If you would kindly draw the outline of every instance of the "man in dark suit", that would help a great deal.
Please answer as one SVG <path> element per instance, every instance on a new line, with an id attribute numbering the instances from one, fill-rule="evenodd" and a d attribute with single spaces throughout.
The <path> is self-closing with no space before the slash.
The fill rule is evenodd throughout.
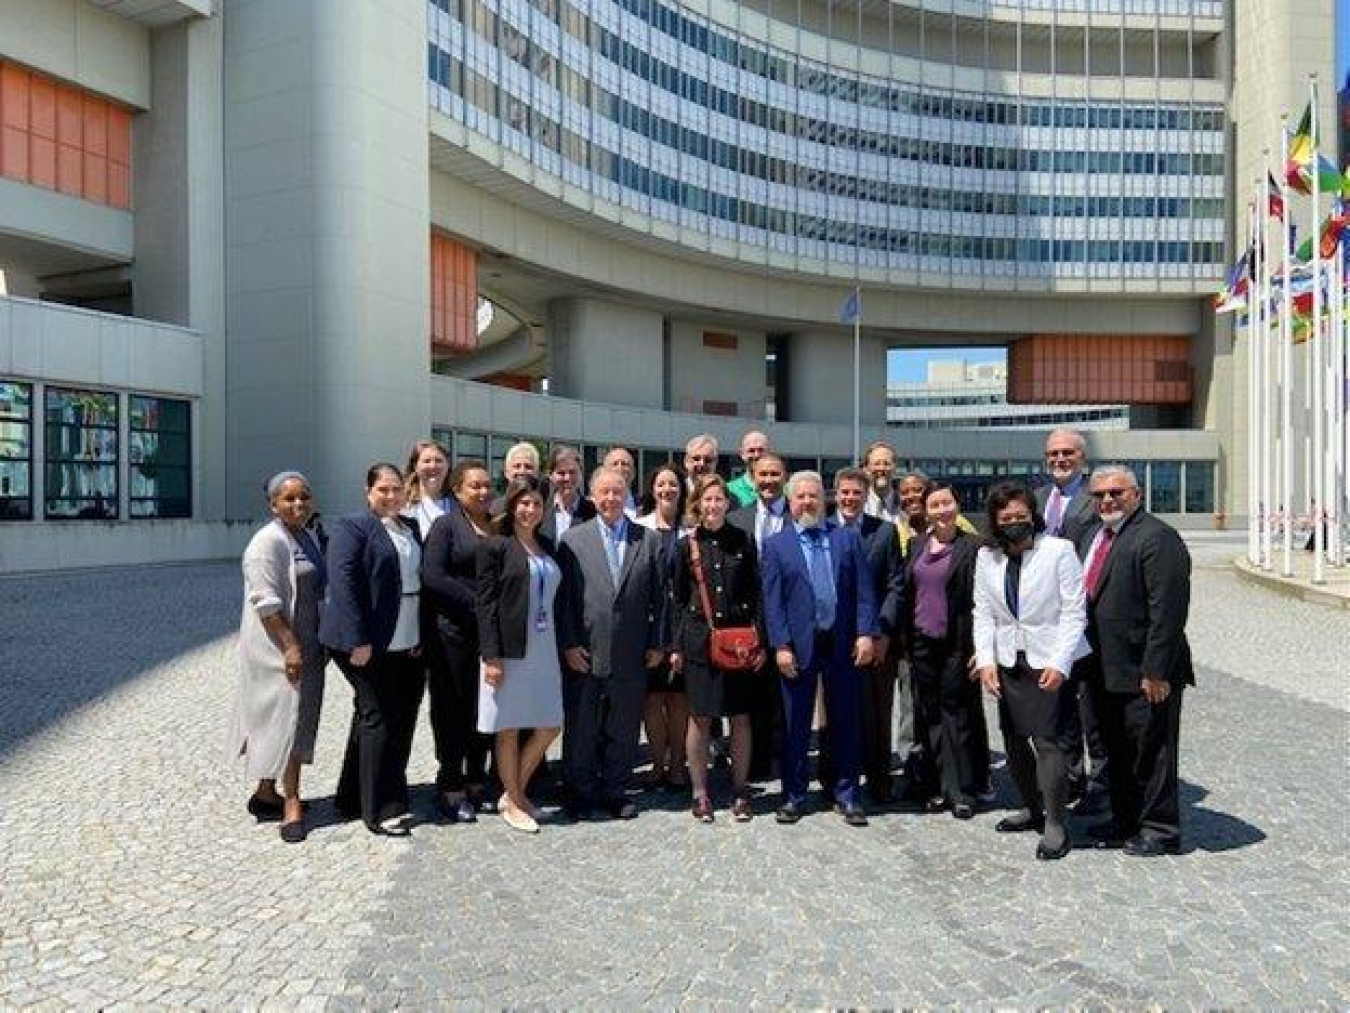
<path id="1" fill-rule="evenodd" d="M 1045 447 L 1045 469 L 1049 481 L 1035 491 L 1036 503 L 1046 523 L 1046 533 L 1072 541 L 1082 557 L 1100 525 L 1088 487 L 1086 471 L 1086 441 L 1082 434 L 1062 427 L 1049 433 Z M 1061 743 L 1068 765 L 1068 796 L 1070 800 L 1087 799 L 1090 804 L 1100 800 L 1107 791 L 1106 751 L 1099 729 L 1094 705 L 1080 678 L 1069 678 L 1060 689 L 1061 705 L 1064 709 L 1064 735 Z"/>
<path id="2" fill-rule="evenodd" d="M 862 705 L 863 768 L 869 793 L 875 802 L 891 802 L 892 724 L 897 668 L 891 645 L 900 622 L 903 584 L 903 558 L 894 524 L 864 512 L 869 486 L 868 474 L 860 468 L 844 468 L 837 472 L 834 479 L 836 508 L 834 519 L 836 525 L 855 528 L 861 537 L 878 604 L 878 623 L 881 634 L 876 638 L 874 663 L 862 670 Z"/>
<path id="3" fill-rule="evenodd" d="M 1088 639 L 1093 650 L 1087 675 L 1108 756 L 1108 780 L 1114 819 L 1090 830 L 1101 846 L 1123 846 L 1127 854 L 1144 857 L 1179 851 L 1178 742 L 1183 689 L 1195 683 L 1191 655 L 1185 632 L 1189 604 L 1191 563 L 1185 544 L 1175 530 L 1143 509 L 1138 481 L 1130 468 L 1113 464 L 1093 471 L 1089 486 L 1102 527 L 1087 546 L 1085 576 L 1088 604 Z"/>
<path id="4" fill-rule="evenodd" d="M 851 826 L 865 826 L 868 821 L 857 790 L 861 764 L 860 672 L 873 663 L 873 638 L 879 634 L 874 586 L 859 533 L 851 527 L 826 528 L 823 482 L 817 472 L 795 472 L 787 486 L 792 522 L 765 543 L 761 567 L 768 643 L 781 676 L 785 729 L 781 766 L 784 800 L 777 813 L 778 823 L 796 823 L 805 811 L 808 777 L 808 746 L 817 688 L 823 682 L 826 709 L 829 716 L 829 746 L 835 778 L 830 788 L 837 810 Z"/>
<path id="5" fill-rule="evenodd" d="M 596 506 L 582 494 L 582 462 L 580 452 L 574 447 L 559 444 L 553 447 L 549 459 L 548 487 L 550 491 L 539 533 L 556 544 L 572 525 L 582 523 L 596 516 Z"/>
<path id="6" fill-rule="evenodd" d="M 663 585 L 659 538 L 650 530 L 629 521 L 624 512 L 627 483 L 620 471 L 602 467 L 593 474 L 590 491 L 599 515 L 568 530 L 562 538 L 557 557 L 570 578 L 563 585 L 571 590 L 559 620 L 560 641 L 569 665 L 564 673 L 565 759 L 573 813 L 582 817 L 601 810 L 616 818 L 631 819 L 638 813 L 625 791 L 636 760 L 641 718 L 646 696 L 647 670 L 660 662 L 664 646 Z"/>
<path id="7" fill-rule="evenodd" d="M 746 532 L 754 541 L 761 558 L 765 541 L 780 531 L 790 520 L 782 492 L 786 476 L 785 464 L 780 457 L 766 451 L 759 454 L 751 464 L 751 476 L 756 496 L 754 502 L 731 511 L 726 518 L 728 523 Z M 771 658 L 766 658 L 763 668 L 755 676 L 755 694 L 750 715 L 752 728 L 751 741 L 752 752 L 749 775 L 752 780 L 761 781 L 771 778 L 776 731 L 781 724 L 781 705 L 777 688 L 776 669 Z"/>

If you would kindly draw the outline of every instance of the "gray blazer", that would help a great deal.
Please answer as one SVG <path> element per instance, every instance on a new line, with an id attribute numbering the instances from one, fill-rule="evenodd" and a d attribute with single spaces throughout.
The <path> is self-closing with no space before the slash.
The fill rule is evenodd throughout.
<path id="1" fill-rule="evenodd" d="M 652 531 L 629 520 L 626 530 L 626 546 L 617 588 L 612 578 L 598 517 L 570 528 L 563 536 L 557 553 L 559 562 L 571 579 L 562 584 L 569 590 L 559 616 L 559 639 L 562 650 L 580 646 L 590 653 L 590 671 L 595 677 L 646 679 L 645 651 L 665 648 L 665 597 L 660 538 Z"/>
<path id="2" fill-rule="evenodd" d="M 1088 490 L 1088 484 L 1085 479 L 1079 489 L 1066 505 L 1062 520 L 1062 526 L 1058 536 L 1066 539 L 1074 544 L 1081 559 L 1089 546 L 1100 524 L 1094 505 Z M 1051 481 L 1037 488 L 1034 495 L 1040 513 L 1045 516 L 1050 496 L 1055 484 Z"/>

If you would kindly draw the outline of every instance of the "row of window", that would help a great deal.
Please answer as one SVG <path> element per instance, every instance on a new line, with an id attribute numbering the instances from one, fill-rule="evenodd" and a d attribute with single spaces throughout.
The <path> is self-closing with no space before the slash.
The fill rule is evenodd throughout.
<path id="1" fill-rule="evenodd" d="M 879 109 L 962 122 L 1016 124 L 1028 125 L 1061 127 L 1084 126 L 1154 130 L 1222 130 L 1223 110 L 1216 107 L 1127 106 L 1090 108 L 1081 104 L 987 99 L 982 97 L 930 94 L 889 81 L 849 74 L 753 40 L 743 41 L 656 0 L 619 0 L 610 6 L 625 10 L 701 57 L 815 95 Z M 588 49 L 606 54 L 617 64 L 628 65 L 618 55 L 623 40 L 587 16 L 578 3 L 531 0 L 531 5 Z M 523 57 L 522 28 L 510 24 L 479 0 L 432 0 L 434 5 L 502 47 L 504 51 L 530 66 Z M 624 58 L 634 61 L 633 69 L 643 80 L 670 84 L 675 69 L 651 57 L 644 49 L 638 49 Z M 711 105 L 706 96 L 694 98 L 707 83 L 696 79 L 668 89 L 705 106 Z"/>
<path id="2" fill-rule="evenodd" d="M 1218 18 L 1224 15 L 1224 0 L 988 0 L 995 6 L 1031 11 L 1053 11 L 1059 13 L 1092 13 L 1149 16 L 1202 17 Z"/>
<path id="3" fill-rule="evenodd" d="M 121 511 L 120 465 L 126 463 L 128 513 L 133 518 L 189 517 L 191 513 L 191 409 L 188 401 L 133 394 L 122 397 L 115 392 L 44 385 L 41 391 L 42 418 L 34 417 L 34 386 L 28 383 L 0 380 L 0 520 L 33 520 L 35 513 L 33 490 L 34 465 L 41 465 L 43 480 L 42 515 L 47 520 L 118 519 Z M 35 452 L 34 429 L 41 424 L 41 458 Z"/>
<path id="4" fill-rule="evenodd" d="M 1123 461 L 1133 468 L 1143 488 L 1145 507 L 1157 513 L 1212 514 L 1215 502 L 1215 464 L 1208 461 Z M 1001 478 L 1022 478 L 1034 483 L 1044 473 L 1041 460 L 946 460 L 907 458 L 897 454 L 897 474 L 916 469 L 931 477 L 952 481 L 967 511 L 981 510 L 988 487 Z M 493 477 L 502 475 L 505 456 L 510 447 L 523 439 L 535 444 L 546 460 L 550 441 L 536 437 L 495 434 L 438 427 L 433 430 L 433 437 L 446 451 L 453 465 L 463 460 L 483 460 Z M 659 464 L 683 460 L 683 449 L 628 446 L 637 466 L 638 482 Z M 830 481 L 835 472 L 854 463 L 850 459 L 838 457 L 808 457 L 787 455 L 784 459 L 789 472 L 806 469 L 818 471 Z M 590 474 L 600 463 L 612 444 L 582 444 L 576 444 L 583 456 L 583 474 Z M 719 460 L 719 471 L 728 478 L 735 459 L 724 453 Z"/>

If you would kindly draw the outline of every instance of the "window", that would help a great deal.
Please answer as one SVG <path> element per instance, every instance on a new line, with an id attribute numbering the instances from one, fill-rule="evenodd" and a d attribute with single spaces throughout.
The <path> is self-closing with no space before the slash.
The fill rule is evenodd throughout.
<path id="1" fill-rule="evenodd" d="M 1201 462 L 1191 461 L 1184 464 L 1185 490 L 1185 512 L 1189 514 L 1201 514 L 1214 512 L 1214 465 L 1210 462 Z"/>
<path id="2" fill-rule="evenodd" d="M 1181 509 L 1181 463 L 1173 461 L 1151 461 L 1150 502 L 1149 510 L 1156 513 L 1179 513 Z"/>
<path id="3" fill-rule="evenodd" d="M 32 390 L 31 385 L 0 380 L 0 520 L 27 520 L 32 518 L 31 481 L 32 453 Z"/>
<path id="4" fill-rule="evenodd" d="M 48 387 L 45 393 L 45 493 L 44 516 L 50 519 L 115 519 L 118 515 L 117 455 L 118 451 L 118 408 L 116 395 L 108 392 Z"/>
<path id="5" fill-rule="evenodd" d="M 188 401 L 132 395 L 129 400 L 129 515 L 134 518 L 170 518 L 191 516 L 191 407 Z"/>

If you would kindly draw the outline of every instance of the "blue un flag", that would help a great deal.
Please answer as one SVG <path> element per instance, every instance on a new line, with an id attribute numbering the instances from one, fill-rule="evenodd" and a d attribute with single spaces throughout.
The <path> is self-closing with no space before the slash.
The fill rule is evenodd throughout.
<path id="1" fill-rule="evenodd" d="M 840 309 L 840 322 L 846 324 L 853 324 L 860 321 L 862 308 L 860 289 L 855 288 L 844 301 Z"/>

